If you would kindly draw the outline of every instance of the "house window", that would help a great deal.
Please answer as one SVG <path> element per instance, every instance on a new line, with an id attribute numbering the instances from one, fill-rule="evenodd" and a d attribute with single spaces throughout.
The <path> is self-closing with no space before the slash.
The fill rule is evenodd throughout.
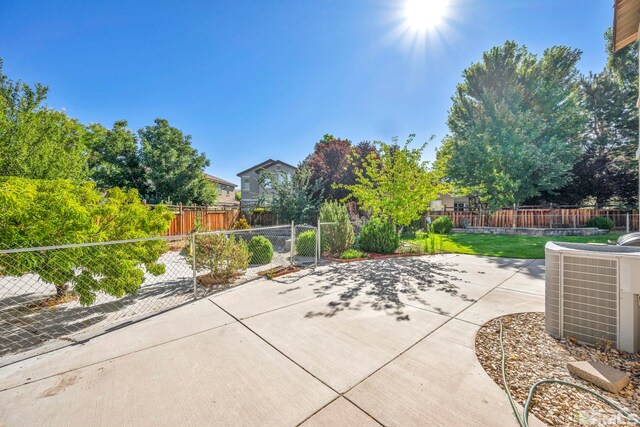
<path id="1" fill-rule="evenodd" d="M 250 177 L 243 177 L 242 180 L 242 191 L 248 191 L 250 187 Z"/>
<path id="2" fill-rule="evenodd" d="M 455 202 L 454 205 L 454 211 L 465 211 L 466 205 L 465 203 L 459 202 Z"/>

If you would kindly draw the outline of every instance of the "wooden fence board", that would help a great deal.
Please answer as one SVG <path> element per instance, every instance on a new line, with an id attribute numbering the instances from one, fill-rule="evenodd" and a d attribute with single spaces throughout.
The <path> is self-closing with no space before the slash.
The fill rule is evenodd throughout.
<path id="1" fill-rule="evenodd" d="M 204 209 L 181 209 L 174 213 L 174 217 L 170 224 L 169 230 L 164 235 L 174 235 L 189 234 L 196 226 L 197 219 L 199 216 L 203 229 L 207 231 L 226 230 L 231 229 L 232 225 L 239 215 L 239 210 L 235 209 L 219 211 L 215 211 Z"/>
<path id="2" fill-rule="evenodd" d="M 489 213 L 462 211 L 432 211 L 427 214 L 433 221 L 440 216 L 449 216 L 457 229 L 466 225 L 472 227 L 512 227 L 515 219 L 516 227 L 533 228 L 550 228 L 585 227 L 588 221 L 592 218 L 599 216 L 610 218 L 614 223 L 615 228 L 619 230 L 626 230 L 628 217 L 630 231 L 639 230 L 640 224 L 640 217 L 636 211 L 608 209 L 580 208 L 552 208 L 550 209 L 523 209 L 519 210 L 505 209 Z M 423 227 L 426 222 L 423 218 Z"/>

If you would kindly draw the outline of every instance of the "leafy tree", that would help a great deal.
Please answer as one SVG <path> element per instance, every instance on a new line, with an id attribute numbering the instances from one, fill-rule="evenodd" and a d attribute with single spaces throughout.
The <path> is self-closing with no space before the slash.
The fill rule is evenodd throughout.
<path id="1" fill-rule="evenodd" d="M 627 110 L 633 111 L 636 107 L 636 101 L 638 98 L 638 65 L 639 61 L 638 54 L 638 42 L 634 41 L 618 52 L 613 52 L 613 37 L 612 28 L 608 28 L 604 35 L 607 54 L 607 61 L 606 70 L 610 71 L 626 95 L 625 106 Z M 638 128 L 633 122 L 627 124 L 632 131 L 638 132 Z M 637 124 L 638 118 L 636 113 L 635 122 Z"/>
<path id="2" fill-rule="evenodd" d="M 321 182 L 324 200 L 343 200 L 349 195 L 348 191 L 340 185 L 351 185 L 355 183 L 355 177 L 354 166 L 350 160 L 350 156 L 355 153 L 358 159 L 364 158 L 371 152 L 375 152 L 375 146 L 369 142 L 365 141 L 353 146 L 350 140 L 337 138 L 327 133 L 314 147 L 314 152 L 302 163 L 311 170 L 312 175 L 310 180 Z M 363 166 L 359 163 L 357 166 Z"/>
<path id="3" fill-rule="evenodd" d="M 484 53 L 482 61 L 466 69 L 463 74 L 464 81 L 457 86 L 448 120 L 450 132 L 450 156 L 446 166 L 447 174 L 461 185 L 473 189 L 491 206 L 496 207 L 520 203 L 545 191 L 552 191 L 565 185 L 570 179 L 570 172 L 580 153 L 579 139 L 584 128 L 584 114 L 580 107 L 576 64 L 580 57 L 580 51 L 561 46 L 546 49 L 540 59 L 512 41 Z"/>
<path id="4" fill-rule="evenodd" d="M 36 180 L 14 177 L 2 177 L 0 181 L 0 246 L 4 248 L 15 248 L 95 242 L 151 237 L 160 235 L 168 229 L 172 213 L 162 205 L 152 209 L 141 204 L 136 190 L 125 191 L 118 189 L 109 190 L 104 196 L 96 191 L 93 183 L 78 184 L 68 180 Z M 164 265 L 157 263 L 159 256 L 168 249 L 165 241 L 153 240 L 131 244 L 115 244 L 100 246 L 76 247 L 54 250 L 20 252 L 0 255 L 0 276 L 20 276 L 31 273 L 39 276 L 41 280 L 54 286 L 57 298 L 65 298 L 71 291 L 84 306 L 94 302 L 99 291 L 115 297 L 135 293 L 143 282 L 145 269 L 154 275 L 164 273 Z"/>
<path id="5" fill-rule="evenodd" d="M 2 58 L 0 61 L 0 174 L 40 179 L 49 179 L 66 178 L 80 180 L 86 177 L 86 163 L 85 154 L 86 130 L 77 120 L 69 118 L 64 112 L 51 109 L 44 104 L 47 97 L 48 88 L 37 83 L 32 87 L 20 81 L 13 82 L 2 71 Z"/>
<path id="6" fill-rule="evenodd" d="M 90 131 L 89 144 L 89 163 L 90 177 L 99 188 L 106 189 L 116 187 L 137 189 L 140 194 L 146 194 L 148 190 L 146 179 L 146 173 L 139 154 L 139 146 L 136 134 L 127 127 L 127 121 L 122 120 L 115 122 L 112 129 L 107 129 L 99 124 L 93 124 L 89 126 Z"/>
<path id="7" fill-rule="evenodd" d="M 608 57 L 608 61 L 604 70 L 596 74 L 591 73 L 581 79 L 581 101 L 587 115 L 587 121 L 582 142 L 582 154 L 572 170 L 572 181 L 564 187 L 552 193 L 543 193 L 543 200 L 566 204 L 577 204 L 593 202 L 600 204 L 616 201 L 625 204 L 636 203 L 638 198 L 638 169 L 635 155 L 638 145 L 638 117 L 636 104 L 638 93 L 638 60 L 637 41 L 614 54 L 612 49 L 611 28 L 605 34 Z"/>
<path id="8" fill-rule="evenodd" d="M 168 121 L 164 119 L 156 119 L 153 126 L 147 126 L 138 132 L 141 144 L 141 158 L 146 171 L 149 188 L 142 196 L 148 201 L 154 203 L 167 202 L 176 203 L 213 204 L 217 197 L 217 191 L 214 185 L 205 179 L 202 172 L 210 163 L 203 153 L 200 153 L 191 146 L 191 136 L 184 134 L 178 129 L 169 125 Z"/>
<path id="9" fill-rule="evenodd" d="M 637 199 L 637 164 L 632 153 L 637 146 L 637 131 L 635 136 L 626 131 L 628 121 L 633 119 L 625 104 L 625 95 L 622 88 L 614 79 L 611 73 L 606 70 L 598 74 L 591 74 L 582 80 L 581 85 L 583 96 L 583 104 L 587 113 L 587 126 L 584 134 L 581 156 L 572 168 L 572 180 L 564 187 L 551 194 L 542 194 L 546 200 L 563 204 L 577 204 L 594 201 L 601 205 L 613 200 L 629 203 Z"/>
<path id="10" fill-rule="evenodd" d="M 311 223 L 318 214 L 322 191 L 322 183 L 312 180 L 312 174 L 309 168 L 301 166 L 292 175 L 286 174 L 278 174 L 270 172 L 261 172 L 259 179 L 260 185 L 267 190 L 259 202 L 260 205 L 269 207 L 276 216 L 278 221 L 288 223 L 292 221 L 298 224 Z"/>
<path id="11" fill-rule="evenodd" d="M 336 138 L 332 135 L 326 134 L 324 138 L 315 145 L 314 151 L 305 162 L 307 167 L 311 170 L 311 179 L 322 183 L 323 194 L 326 199 L 333 200 L 342 199 L 347 196 L 348 192 L 343 188 L 338 188 L 333 185 L 338 184 L 352 184 L 354 181 L 354 175 L 348 159 L 353 150 L 350 140 Z"/>
<path id="12" fill-rule="evenodd" d="M 434 199 L 438 192 L 439 188 L 437 177 L 433 172 L 428 170 L 428 163 L 421 160 L 426 143 L 417 148 L 408 148 L 416 136 L 412 134 L 402 148 L 397 143 L 397 138 L 393 139 L 392 144 L 381 142 L 376 142 L 377 152 L 370 152 L 364 159 L 357 154 L 352 157 L 355 167 L 356 183 L 352 185 L 342 185 L 358 202 L 362 208 L 371 212 L 373 216 L 380 217 L 401 226 L 409 226 L 411 222 L 419 219 L 421 214 L 427 210 L 429 200 Z"/>

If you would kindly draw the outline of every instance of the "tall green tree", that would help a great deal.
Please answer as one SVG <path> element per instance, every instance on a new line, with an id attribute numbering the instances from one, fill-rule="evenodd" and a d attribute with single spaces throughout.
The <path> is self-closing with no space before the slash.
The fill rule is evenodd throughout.
<path id="1" fill-rule="evenodd" d="M 3 62 L 0 58 L 0 174 L 3 175 L 42 179 L 66 178 L 80 180 L 86 178 L 86 128 L 76 120 L 68 117 L 64 112 L 55 110 L 45 106 L 48 88 L 38 83 L 32 86 L 20 81 L 13 82 L 2 71 Z"/>
<path id="2" fill-rule="evenodd" d="M 596 74 L 591 74 L 583 78 L 581 83 L 582 101 L 587 113 L 587 124 L 582 141 L 582 151 L 580 157 L 573 167 L 571 181 L 564 187 L 552 193 L 543 194 L 543 199 L 561 204 L 570 204 L 597 203 L 601 205 L 616 201 L 623 204 L 633 203 L 637 200 L 638 186 L 637 161 L 633 158 L 638 145 L 637 132 L 629 131 L 628 121 L 637 123 L 637 113 L 630 112 L 626 104 L 627 94 L 608 69 Z"/>
<path id="3" fill-rule="evenodd" d="M 349 197 L 355 198 L 361 208 L 370 212 L 374 216 L 390 221 L 401 226 L 408 226 L 427 210 L 429 201 L 435 199 L 440 188 L 438 178 L 434 172 L 429 170 L 429 164 L 422 159 L 426 143 L 417 148 L 410 148 L 416 135 L 410 135 L 404 146 L 399 146 L 395 137 L 390 145 L 383 142 L 374 142 L 378 151 L 371 151 L 364 159 L 357 154 L 352 157 L 352 161 L 355 166 L 356 183 L 351 185 L 340 185 L 349 192 Z"/>
<path id="4" fill-rule="evenodd" d="M 137 189 L 140 194 L 146 194 L 148 190 L 146 179 L 146 172 L 140 157 L 138 140 L 136 134 L 128 128 L 127 121 L 121 120 L 114 123 L 112 129 L 108 129 L 99 124 L 93 124 L 89 126 L 90 132 L 88 142 L 89 149 L 88 164 L 91 178 L 99 188 L 104 189 L 116 187 Z"/>
<path id="5" fill-rule="evenodd" d="M 172 203 L 213 204 L 218 196 L 215 186 L 205 179 L 202 172 L 210 163 L 206 156 L 192 147 L 191 142 L 191 136 L 185 134 L 177 128 L 170 126 L 168 121 L 164 119 L 156 119 L 154 125 L 145 127 L 138 131 L 141 145 L 141 161 L 145 168 L 148 185 L 148 190 L 142 195 L 150 203 L 170 202 Z"/>
<path id="6" fill-rule="evenodd" d="M 507 42 L 484 53 L 481 62 L 474 64 L 463 72 L 463 81 L 457 87 L 448 119 L 450 133 L 450 157 L 446 166 L 447 174 L 460 184 L 477 192 L 487 204 L 494 207 L 517 204 L 544 191 L 552 191 L 565 185 L 570 180 L 570 172 L 580 153 L 580 137 L 584 127 L 585 117 L 579 102 L 578 73 L 575 65 L 581 56 L 580 51 L 562 46 L 556 46 L 546 50 L 540 58 L 513 42 Z"/>
<path id="7" fill-rule="evenodd" d="M 605 43 L 608 56 L 608 60 L 604 70 L 598 73 L 591 73 L 581 79 L 581 102 L 586 113 L 587 121 L 582 140 L 582 152 L 572 171 L 572 180 L 568 185 L 552 193 L 542 195 L 543 199 L 563 204 L 574 204 L 593 203 L 604 204 L 613 202 L 629 205 L 638 203 L 638 163 L 636 157 L 638 146 L 638 111 L 636 105 L 638 94 L 638 50 L 637 41 L 614 54 L 613 49 L 611 28 L 605 32 Z"/>

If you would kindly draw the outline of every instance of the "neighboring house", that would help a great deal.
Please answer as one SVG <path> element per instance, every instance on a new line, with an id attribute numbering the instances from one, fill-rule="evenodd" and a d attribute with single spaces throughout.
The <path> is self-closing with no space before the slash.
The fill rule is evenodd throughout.
<path id="1" fill-rule="evenodd" d="M 261 172 L 267 172 L 282 176 L 287 175 L 291 175 L 295 172 L 297 168 L 289 164 L 282 161 L 269 159 L 259 164 L 245 170 L 237 174 L 241 181 L 241 204 L 242 208 L 248 208 L 254 206 L 260 201 L 269 199 L 270 189 L 264 187 L 260 184 L 259 180 Z"/>
<path id="2" fill-rule="evenodd" d="M 235 198 L 235 190 L 237 186 L 236 184 L 230 182 L 206 173 L 204 173 L 205 178 L 216 185 L 219 194 L 217 202 L 223 204 L 239 204 Z"/>
<path id="3" fill-rule="evenodd" d="M 470 196 L 463 196 L 448 194 L 440 194 L 438 199 L 430 202 L 430 211 L 464 211 L 469 209 Z"/>

